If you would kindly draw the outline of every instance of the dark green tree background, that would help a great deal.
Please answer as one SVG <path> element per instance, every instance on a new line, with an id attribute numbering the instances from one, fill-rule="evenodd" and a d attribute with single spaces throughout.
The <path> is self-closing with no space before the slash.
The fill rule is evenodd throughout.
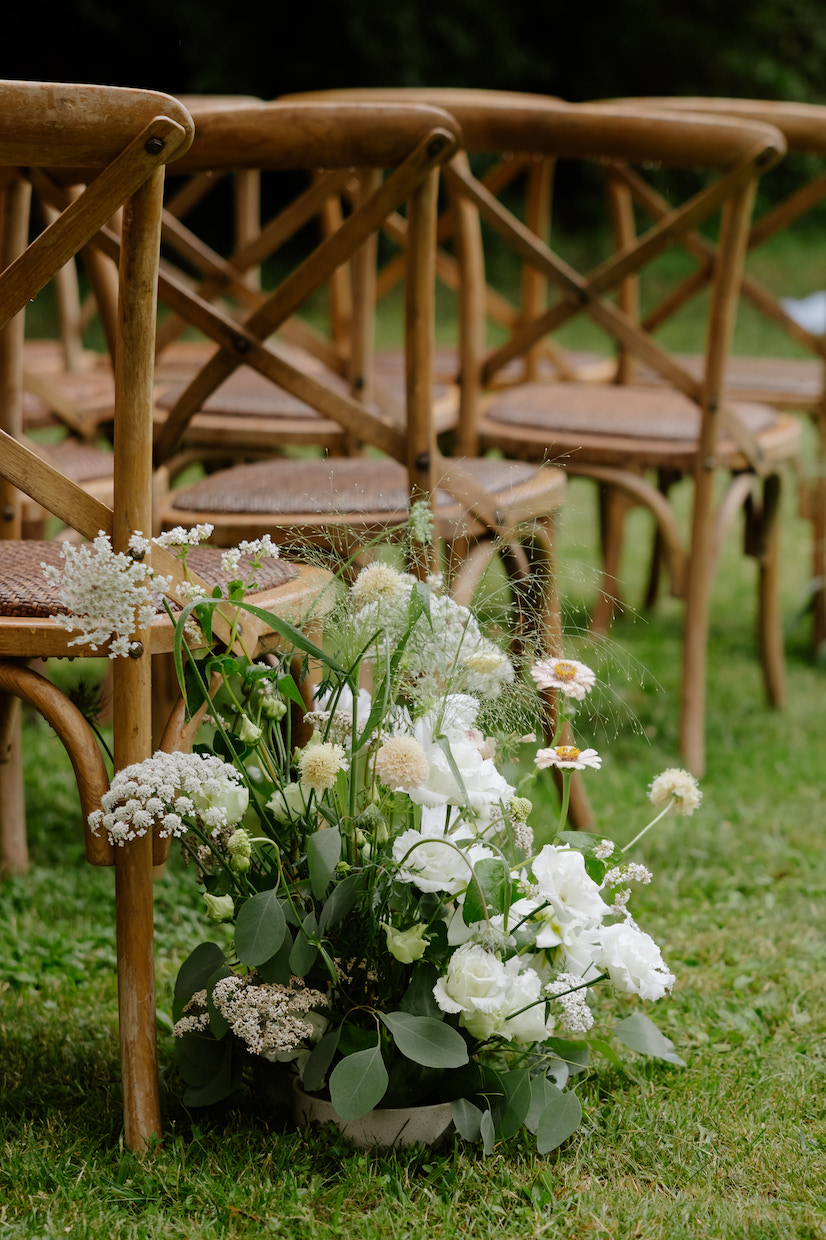
<path id="1" fill-rule="evenodd" d="M 156 88 L 172 92 L 232 92 L 272 97 L 288 91 L 350 85 L 453 85 L 543 91 L 574 100 L 625 94 L 733 94 L 820 102 L 826 98 L 826 14 L 822 0 L 650 0 L 390 0 L 294 0 L 289 5 L 282 0 L 140 0 L 122 5 L 110 0 L 43 0 L 15 5 L 0 52 L 0 73 L 3 77 L 95 82 Z"/>

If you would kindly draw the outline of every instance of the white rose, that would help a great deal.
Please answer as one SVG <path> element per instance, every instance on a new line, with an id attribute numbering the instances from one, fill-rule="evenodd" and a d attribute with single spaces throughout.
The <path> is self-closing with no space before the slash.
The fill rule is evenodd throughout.
<path id="1" fill-rule="evenodd" d="M 506 995 L 509 980 L 504 964 L 494 955 L 478 945 L 466 944 L 458 949 L 449 962 L 447 974 L 439 979 L 434 987 L 433 994 L 440 1009 L 451 1014 L 461 1013 L 460 1021 L 474 1037 L 485 1038 L 493 1032 L 498 1012 Z"/>
<path id="2" fill-rule="evenodd" d="M 249 800 L 248 789 L 244 785 L 224 777 L 217 777 L 209 780 L 202 788 L 192 794 L 192 800 L 196 808 L 203 813 L 210 809 L 224 810 L 226 825 L 234 825 L 240 821 L 247 809 Z"/>
<path id="3" fill-rule="evenodd" d="M 599 945 L 594 957 L 594 963 L 599 967 L 607 970 L 612 983 L 618 990 L 639 995 L 642 999 L 659 999 L 672 987 L 676 979 L 667 968 L 662 958 L 659 947 L 649 935 L 625 923 L 620 923 L 601 928 Z"/>

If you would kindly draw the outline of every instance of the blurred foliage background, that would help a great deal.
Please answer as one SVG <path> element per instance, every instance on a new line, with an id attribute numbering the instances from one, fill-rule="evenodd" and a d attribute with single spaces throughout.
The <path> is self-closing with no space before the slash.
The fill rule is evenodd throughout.
<path id="1" fill-rule="evenodd" d="M 821 0 L 687 0 L 675 7 L 656 0 L 582 0 L 574 4 L 560 0 L 374 0 L 316 0 L 302 4 L 228 0 L 142 0 L 141 4 L 119 6 L 108 0 L 41 0 L 40 4 L 17 7 L 15 22 L 20 30 L 0 48 L 0 73 L 3 77 L 96 82 L 158 89 L 175 93 L 251 93 L 265 98 L 292 91 L 338 86 L 468 86 L 548 92 L 576 101 L 619 94 L 727 94 L 821 102 L 826 91 L 826 29 Z"/>

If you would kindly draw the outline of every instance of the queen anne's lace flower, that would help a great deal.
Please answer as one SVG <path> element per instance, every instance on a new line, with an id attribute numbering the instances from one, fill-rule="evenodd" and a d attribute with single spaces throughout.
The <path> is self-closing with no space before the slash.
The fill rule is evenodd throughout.
<path id="1" fill-rule="evenodd" d="M 159 751 L 151 758 L 124 768 L 116 774 L 101 801 L 102 809 L 90 813 L 88 822 L 93 832 L 105 830 L 112 844 L 122 845 L 156 828 L 160 836 L 183 836 L 188 828 L 185 817 L 192 816 L 211 831 L 230 822 L 237 822 L 246 807 L 247 793 L 235 768 L 217 758 L 194 753 L 167 753 Z"/>
<path id="2" fill-rule="evenodd" d="M 213 526 L 207 522 L 190 528 L 178 526 L 155 537 L 153 541 L 159 546 L 166 548 L 177 547 L 197 546 L 204 540 L 210 537 L 213 531 Z"/>
<path id="3" fill-rule="evenodd" d="M 214 986 L 212 997 L 215 1006 L 227 1021 L 233 1033 L 244 1042 L 250 1052 L 272 1060 L 291 1060 L 305 1043 L 316 1036 L 317 1022 L 308 1018 L 312 1009 L 324 1009 L 327 1005 L 327 995 L 305 986 L 300 978 L 292 977 L 289 986 L 262 982 L 255 974 L 243 978 L 233 975 L 219 980 Z M 173 1033 L 177 1037 L 207 1026 L 196 1023 L 203 1020 L 203 1013 L 198 1010 L 206 1007 L 206 991 L 194 995 L 184 1012 L 194 1011 L 192 1016 L 185 1016 L 174 1026 Z"/>
<path id="4" fill-rule="evenodd" d="M 681 768 L 671 768 L 664 771 L 652 781 L 649 791 L 649 799 L 656 808 L 661 809 L 671 804 L 677 813 L 688 816 L 692 815 L 701 803 L 702 793 L 694 776 Z"/>
<path id="5" fill-rule="evenodd" d="M 169 589 L 171 578 L 155 576 L 151 569 L 129 555 L 114 552 L 109 538 L 101 531 L 90 547 L 86 543 L 77 547 L 65 541 L 60 554 L 66 565 L 62 571 L 54 565 L 42 564 L 46 579 L 57 586 L 61 602 L 68 612 L 50 617 L 68 631 L 80 630 L 80 635 L 70 640 L 69 645 L 87 644 L 94 650 L 110 642 L 109 657 L 127 656 L 134 647 L 133 635 L 136 630 L 151 624 L 155 611 L 147 579 L 152 579 L 154 588 L 161 594 Z M 146 541 L 138 531 L 134 547 L 139 553 Z"/>

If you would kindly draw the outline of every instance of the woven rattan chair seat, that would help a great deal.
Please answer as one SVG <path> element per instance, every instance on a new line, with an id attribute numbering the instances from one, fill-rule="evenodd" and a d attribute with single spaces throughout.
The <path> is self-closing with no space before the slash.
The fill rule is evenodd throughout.
<path id="1" fill-rule="evenodd" d="M 38 445 L 38 452 L 51 464 L 67 477 L 81 485 L 95 481 L 113 478 L 114 462 L 113 454 L 107 450 L 74 438 L 69 437 L 56 444 Z"/>
<path id="2" fill-rule="evenodd" d="M 822 396 L 824 377 L 823 362 L 812 358 L 785 358 L 754 356 L 736 356 L 729 358 L 725 374 L 725 388 L 735 399 L 767 401 L 780 407 L 805 408 L 815 405 Z M 693 355 L 678 355 L 677 359 L 692 376 L 701 379 L 703 372 L 703 359 Z M 635 383 L 661 385 L 663 380 L 648 367 L 640 362 L 635 371 Z"/>
<path id="3" fill-rule="evenodd" d="M 216 472 L 174 496 L 174 508 L 184 512 L 202 512 L 286 515 L 293 514 L 404 513 L 408 506 L 409 481 L 406 469 L 395 461 L 358 458 L 345 458 L 330 460 L 268 460 Z M 463 462 L 463 466 L 485 490 L 493 494 L 500 494 L 532 478 L 537 472 L 533 465 L 518 462 L 483 459 Z M 445 491 L 436 490 L 436 508 L 444 508 L 456 502 Z"/>
<path id="4" fill-rule="evenodd" d="M 62 567 L 61 551 L 62 545 L 58 542 L 32 540 L 23 542 L 0 542 L 0 615 L 12 617 L 43 618 L 66 612 L 66 608 L 60 603 L 56 587 L 45 579 L 42 564 Z M 193 571 L 199 575 L 212 587 L 216 585 L 225 586 L 239 574 L 225 572 L 221 567 L 221 549 L 196 546 L 188 551 L 187 561 Z M 287 561 L 266 558 L 254 575 L 260 589 L 273 589 L 297 577 L 298 569 Z M 162 604 L 159 597 L 156 601 L 156 611 L 162 612 Z"/>

